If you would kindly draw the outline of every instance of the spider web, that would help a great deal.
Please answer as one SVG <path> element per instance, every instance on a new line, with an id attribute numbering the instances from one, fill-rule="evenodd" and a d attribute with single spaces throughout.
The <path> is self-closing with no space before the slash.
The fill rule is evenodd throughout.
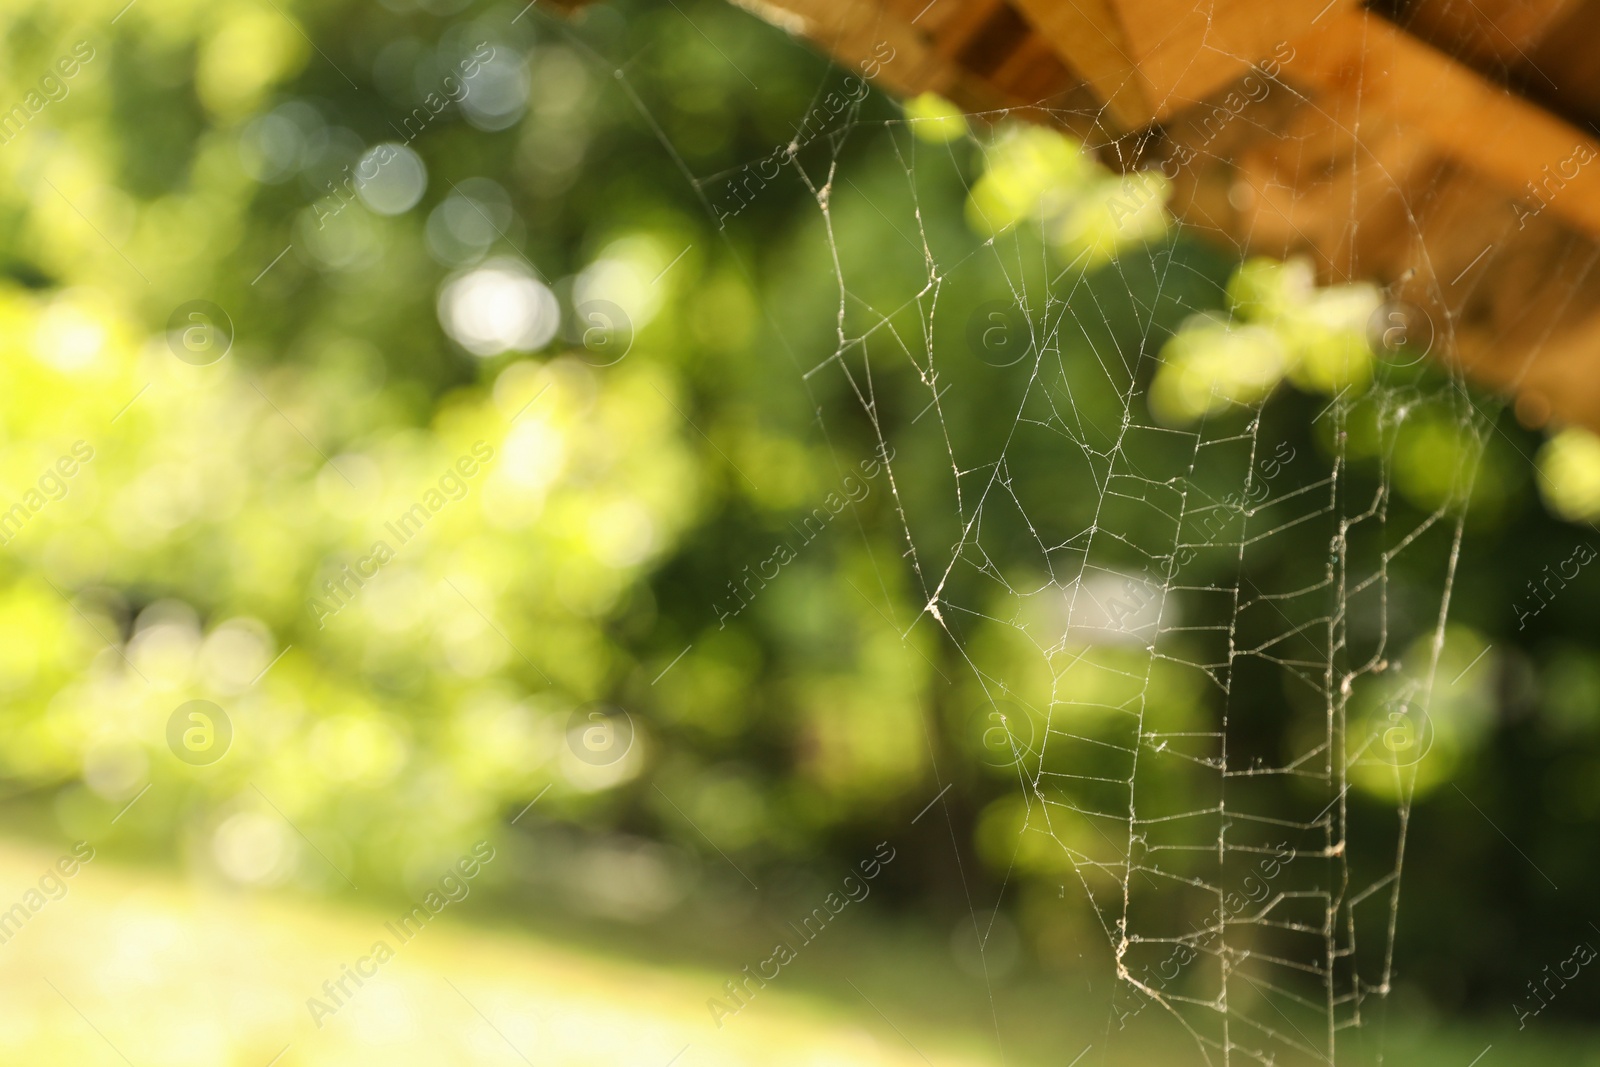
<path id="1" fill-rule="evenodd" d="M 1261 405 L 1231 405 L 1184 426 L 1153 418 L 1148 397 L 1167 339 L 1184 315 L 1227 308 L 1221 285 L 1178 251 L 1184 235 L 1130 248 L 1102 267 L 1053 255 L 1026 222 L 960 243 L 948 201 L 923 202 L 929 170 L 963 173 L 957 150 L 1018 121 L 1074 130 L 1090 153 L 1120 172 L 1148 166 L 1158 134 L 1119 135 L 1103 111 L 1041 104 L 1031 108 L 964 116 L 973 132 L 946 147 L 917 140 L 910 120 L 865 118 L 854 103 L 819 136 L 796 135 L 780 162 L 815 198 L 838 309 L 821 353 L 790 352 L 813 399 L 842 383 L 855 411 L 817 399 L 820 424 L 865 422 L 885 463 L 894 523 L 922 607 L 901 636 L 934 626 L 983 699 L 973 718 L 999 724 L 1023 815 L 1016 855 L 1043 841 L 1078 884 L 1113 959 L 1118 991 L 1105 1032 L 1107 1046 L 1132 1027 L 1180 1029 L 1204 1064 L 1338 1062 L 1390 992 L 1415 765 L 1382 748 L 1369 711 L 1386 697 L 1422 724 L 1433 704 L 1466 508 L 1491 420 L 1443 360 L 1426 376 L 1378 365 L 1372 382 L 1328 398 L 1280 387 Z M 1285 81 L 1273 78 L 1270 100 L 1229 119 L 1234 129 L 1197 147 L 1191 166 L 1230 165 L 1238 134 L 1267 135 L 1280 156 L 1317 157 L 1327 128 L 1343 135 L 1346 150 L 1322 181 L 1276 192 L 1300 198 L 1351 189 L 1357 173 L 1388 172 L 1358 134 Z M 978 390 L 964 293 L 1003 291 L 1027 328 L 1025 354 L 982 402 L 998 443 L 966 431 L 972 400 L 950 398 L 951 385 Z M 1406 419 L 1422 409 L 1443 413 L 1465 444 L 1446 500 L 1432 507 L 1397 507 L 1392 449 Z M 906 241 L 891 252 L 855 239 L 851 221 L 879 217 Z M 887 143 L 904 186 L 875 185 L 863 143 Z M 1389 776 L 1391 800 L 1351 797 L 1357 767 Z M 729 174 L 698 178 L 673 154 L 708 207 Z M 909 250 L 919 273 L 910 282 L 882 265 Z M 915 433 L 933 441 L 940 471 L 905 443 Z M 1421 250 L 1422 225 L 1406 203 L 1407 228 Z M 1454 338 L 1447 318 L 1433 348 L 1447 353 Z M 1355 263 L 1323 265 L 1333 277 L 1354 275 Z M 1048 478 L 1036 475 L 1039 455 L 1054 457 Z M 1224 250 L 1243 260 L 1253 235 Z"/>
<path id="2" fill-rule="evenodd" d="M 1341 1030 L 1361 1025 L 1369 997 L 1389 992 L 1410 797 L 1403 787 L 1391 839 L 1367 846 L 1387 852 L 1387 863 L 1361 880 L 1353 876 L 1349 781 L 1352 729 L 1349 701 L 1354 685 L 1418 632 L 1437 636 L 1414 707 L 1427 712 L 1449 603 L 1448 578 L 1431 616 L 1396 634 L 1389 596 L 1390 569 L 1408 553 L 1458 554 L 1464 515 L 1443 508 L 1398 528 L 1390 522 L 1388 478 L 1361 494 L 1346 483 L 1346 404 L 1330 404 L 1333 447 L 1294 483 L 1257 499 L 1261 464 L 1276 443 L 1262 438 L 1263 418 L 1213 420 L 1191 429 L 1158 425 L 1145 404 L 1151 362 L 1161 357 L 1149 316 L 1138 349 L 1103 348 L 1094 335 L 1111 331 L 1110 314 L 1080 272 L 1062 284 L 1043 283 L 1018 262 L 1021 251 L 1003 235 L 988 244 L 978 269 L 996 272 L 1027 316 L 1032 356 L 1022 400 L 1007 415 L 1016 431 L 996 453 L 974 454 L 946 435 L 949 497 L 959 530 L 952 544 L 920 532 L 908 507 L 900 507 L 907 557 L 925 599 L 922 611 L 966 660 L 1014 749 L 1028 833 L 1045 834 L 1066 856 L 1115 955 L 1117 976 L 1128 989 L 1113 1012 L 1117 1031 L 1152 1002 L 1191 1034 L 1207 1063 L 1335 1061 Z M 960 356 L 961 325 L 939 319 L 939 294 L 948 274 L 930 253 L 914 331 L 898 330 L 891 315 L 851 335 L 845 322 L 877 313 L 855 298 L 840 267 L 839 349 L 810 372 L 842 374 L 875 424 L 881 449 L 892 448 L 879 418 L 873 356 L 907 359 L 941 420 L 941 363 Z M 1089 522 L 1037 517 L 1048 503 L 1009 472 L 1008 455 L 1024 431 L 1046 434 L 1063 453 L 1063 489 L 1094 499 Z M 1047 667 L 1053 684 L 1041 708 L 971 651 L 967 633 L 979 622 L 1017 629 Z M 1288 752 L 1264 751 L 1230 711 L 1241 689 L 1298 691 L 1282 708 L 1312 725 Z M 1166 665 L 1204 680 L 1209 721 L 1188 722 L 1152 694 L 1155 672 Z M 1320 532 L 1327 554 L 1269 577 L 1256 577 L 1255 559 L 1308 540 L 1306 526 Z M 1116 394 L 1121 418 L 1112 426 L 1086 424 L 1073 395 L 1084 388 Z M 1026 527 L 1032 555 L 989 545 L 987 523 Z M 1384 422 L 1418 399 L 1416 388 L 1376 384 Z M 1469 403 L 1451 405 L 1467 432 L 1483 432 Z M 829 164 L 826 183 L 812 185 L 825 216 L 837 165 Z M 1146 262 L 1160 296 L 1173 261 Z M 1125 256 L 1110 267 L 1131 292 L 1139 288 Z M 1019 704 L 1043 729 L 1013 723 Z M 1295 781 L 1293 790 L 1257 788 L 1272 779 Z M 1374 940 L 1377 952 L 1358 955 L 1358 937 Z M 1039 626 L 1041 600 L 1057 625 Z"/>
<path id="3" fill-rule="evenodd" d="M 1148 1000 L 1181 1023 L 1209 1062 L 1335 1060 L 1341 1030 L 1361 1024 L 1368 997 L 1389 991 L 1409 801 L 1400 802 L 1390 864 L 1362 883 L 1352 877 L 1348 766 L 1349 696 L 1357 678 L 1381 669 L 1400 636 L 1390 632 L 1389 569 L 1405 552 L 1458 551 L 1462 519 L 1439 510 L 1413 525 L 1391 527 L 1386 480 L 1362 498 L 1345 486 L 1345 406 L 1332 403 L 1334 448 L 1303 482 L 1241 507 L 1216 489 L 1230 484 L 1253 499 L 1259 462 L 1274 444 L 1261 438 L 1261 417 L 1178 430 L 1154 423 L 1143 400 L 1158 345 L 1106 351 L 1078 319 L 1110 319 L 1080 274 L 1061 285 L 1042 284 L 1017 262 L 1022 250 L 1003 235 L 987 245 L 981 267 L 1001 276 L 1028 320 L 1034 356 L 1013 426 L 1042 430 L 1072 459 L 1071 491 L 1094 496 L 1089 523 L 1033 521 L 1041 503 L 1007 472 L 1012 439 L 996 454 L 974 455 L 947 439 L 951 498 L 960 533 L 949 546 L 921 536 L 902 509 L 907 556 L 925 597 L 923 612 L 960 651 L 1000 716 L 1019 694 L 966 649 L 964 622 L 980 619 L 1020 629 L 1048 666 L 1052 683 L 1038 745 L 1018 750 L 1018 783 L 1029 805 L 1025 832 L 1045 834 L 1064 851 L 1115 954 L 1118 978 L 1130 988 L 1116 1011 L 1118 1028 Z M 939 384 L 956 330 L 939 318 L 939 290 L 949 274 L 929 252 L 927 282 L 917 294 L 917 330 L 907 335 L 855 299 L 840 265 L 839 346 L 823 367 L 843 375 L 869 413 L 878 403 L 872 356 L 885 352 L 911 362 L 936 416 L 943 418 Z M 1295 688 L 1320 703 L 1320 720 L 1292 752 L 1263 754 L 1229 712 L 1242 687 Z M 1154 672 L 1163 663 L 1203 677 L 1213 711 L 1209 723 L 1183 723 L 1151 695 Z M 1286 581 L 1252 577 L 1254 558 L 1308 524 L 1325 536 L 1329 554 Z M 1028 528 L 1034 559 L 1000 562 L 985 541 L 986 518 L 1009 511 Z M 1073 400 L 1078 384 L 1115 393 L 1122 410 L 1114 428 L 1087 426 Z M 1027 601 L 1058 598 L 1066 625 L 1044 637 L 1025 617 Z M 1426 712 L 1449 600 L 1447 582 L 1431 621 L 1438 640 L 1418 704 Z M 826 217 L 838 164 L 831 160 L 823 185 L 806 176 Z M 1228 556 L 1232 567 L 1193 568 L 1176 563 L 1190 553 Z M 1390 411 L 1417 399 L 1403 387 L 1377 401 Z M 1213 617 L 1220 602 L 1226 624 L 1184 625 L 1186 614 Z M 1357 936 L 1373 938 L 1380 948 L 1362 968 Z M 1297 790 L 1256 790 L 1259 781 L 1290 778 Z M 1221 510 L 1224 528 L 1208 538 L 1198 527 Z M 856 336 L 845 325 L 857 311 L 870 321 Z M 1171 261 L 1151 263 L 1161 292 Z M 1115 657 L 1095 655 L 1104 637 L 1120 646 Z M 1476 412 L 1457 403 L 1456 414 L 1470 428 Z M 1121 259 L 1111 267 L 1133 289 Z M 892 447 L 875 417 L 880 447 Z"/>

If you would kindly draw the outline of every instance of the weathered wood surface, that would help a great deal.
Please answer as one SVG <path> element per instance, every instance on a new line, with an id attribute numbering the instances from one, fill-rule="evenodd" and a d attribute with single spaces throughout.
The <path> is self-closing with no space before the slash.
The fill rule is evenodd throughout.
<path id="1" fill-rule="evenodd" d="M 1530 426 L 1553 420 L 1600 425 L 1600 138 L 1600 0 L 1384 0 L 1381 14 L 1354 0 L 780 0 L 737 0 L 854 66 L 886 39 L 898 50 L 878 82 L 897 94 L 937 91 L 974 113 L 1014 110 L 1036 121 L 1055 121 L 1101 149 L 1106 162 L 1134 168 L 1182 158 L 1175 207 L 1187 223 L 1251 252 L 1310 255 L 1325 280 L 1376 279 L 1429 312 L 1440 339 L 1435 351 L 1494 388 L 1518 393 L 1517 414 Z"/>

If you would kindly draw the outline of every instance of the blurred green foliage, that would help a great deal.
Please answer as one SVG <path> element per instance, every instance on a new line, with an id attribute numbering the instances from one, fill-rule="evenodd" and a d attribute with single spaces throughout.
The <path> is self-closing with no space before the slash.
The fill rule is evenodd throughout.
<path id="1" fill-rule="evenodd" d="M 1094 848 L 1087 823 L 1030 824 L 1015 768 L 993 758 L 996 692 L 1022 709 L 1128 701 L 1136 654 L 1113 643 L 1068 649 L 1043 597 L 1061 560 L 1040 541 L 1096 522 L 1098 457 L 1123 436 L 1127 394 L 1153 389 L 1159 422 L 1229 426 L 1301 457 L 1283 476 L 1297 486 L 1325 478 L 1338 455 L 1342 511 L 1382 506 L 1391 530 L 1428 526 L 1425 548 L 1396 558 L 1380 613 L 1403 641 L 1395 673 L 1352 696 L 1362 723 L 1425 683 L 1435 685 L 1436 750 L 1415 781 L 1359 772 L 1355 819 L 1393 834 L 1395 792 L 1421 797 L 1407 869 L 1401 936 L 1430 985 L 1462 1000 L 1505 987 L 1510 915 L 1537 902 L 1557 942 L 1580 897 L 1551 898 L 1464 794 L 1564 886 L 1593 884 L 1595 860 L 1569 846 L 1573 826 L 1600 813 L 1599 656 L 1585 617 L 1589 572 L 1523 629 L 1511 603 L 1587 532 L 1549 519 L 1537 503 L 1531 435 L 1474 411 L 1438 368 L 1385 366 L 1360 345 L 1370 290 L 1313 290 L 1302 266 L 1250 262 L 1174 232 L 1163 178 L 1112 176 L 1067 139 L 1034 127 L 987 128 L 925 98 L 908 113 L 876 94 L 797 154 L 725 231 L 711 208 L 728 176 L 791 140 L 794 122 L 843 74 L 754 18 L 721 4 L 595 6 L 567 23 L 514 4 L 93 2 L 12 4 L 4 18 L 3 99 L 21 100 L 82 39 L 94 55 L 0 152 L 1 298 L 0 505 L 27 509 L 0 553 L 0 768 L 26 810 L 90 837 L 145 787 L 123 826 L 143 850 L 252 883 L 340 888 L 343 873 L 400 886 L 482 834 L 564 826 L 669 841 L 723 878 L 719 851 L 762 870 L 789 871 L 896 833 L 948 781 L 959 855 L 983 860 L 986 898 L 1006 891 L 1043 957 L 1089 928 L 1082 908 L 1058 897 L 1070 848 Z M 440 324 L 450 286 L 485 270 L 500 294 L 553 293 L 565 325 L 541 343 L 471 349 Z M 427 174 L 419 203 L 390 214 L 340 196 L 340 184 L 373 145 L 409 140 Z M 1237 687 L 1229 711 L 1264 757 L 1283 758 L 1311 707 L 1276 683 Z M 967 329 L 990 302 L 1019 303 L 1051 355 L 1043 371 L 978 359 Z M 1164 662 L 1143 692 L 1162 730 L 1204 729 L 1221 707 L 1203 672 Z M 225 759 L 194 768 L 167 752 L 168 717 L 197 697 L 225 708 L 235 737 Z M 227 357 L 201 366 L 175 358 L 172 312 L 192 299 L 214 300 L 232 321 Z M 1253 582 L 1316 581 L 1328 559 L 1327 531 L 1311 523 L 1256 560 Z M 1573 471 L 1561 514 L 1591 516 L 1593 444 L 1559 437 L 1543 467 Z M 948 856 L 895 872 L 900 896 L 952 908 L 962 876 Z M 626 710 L 634 743 L 615 763 L 580 758 L 593 702 Z M 485 42 L 496 55 L 458 107 L 426 104 Z M 632 326 L 599 352 L 582 309 L 593 298 L 620 305 Z M 1194 475 L 1196 493 L 1220 502 L 1246 484 L 1244 462 Z M 1152 480 L 1183 475 L 1182 451 L 1152 436 L 1139 453 Z M 1004 489 L 970 542 L 968 491 L 1002 467 Z M 865 461 L 894 455 L 846 512 L 827 505 Z M 389 528 L 421 502 L 427 523 L 404 541 Z M 1466 507 L 1468 536 L 1456 557 L 1450 520 Z M 382 555 L 365 584 L 328 587 Z M 1455 626 L 1430 630 L 1446 587 Z M 1340 427 L 1318 414 L 1349 389 Z M 1236 581 L 1220 558 L 1197 573 Z M 1173 806 L 1197 783 L 1170 779 Z M 1416 674 L 1436 650 L 1438 683 Z M 794 557 L 765 576 L 779 543 Z M 1541 933 L 1514 950 L 1539 959 Z"/>

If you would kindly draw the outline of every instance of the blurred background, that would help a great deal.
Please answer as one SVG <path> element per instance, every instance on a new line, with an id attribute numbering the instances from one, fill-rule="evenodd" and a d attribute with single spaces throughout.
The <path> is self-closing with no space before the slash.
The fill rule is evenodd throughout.
<path id="1" fill-rule="evenodd" d="M 1600 636 L 1592 622 L 1600 441 L 1580 428 L 1530 430 L 1430 348 L 1384 331 L 1390 294 L 1369 283 L 1321 284 L 1303 262 L 1259 259 L 1172 222 L 1162 170 L 1114 173 L 1075 137 L 1009 112 L 969 115 L 931 94 L 899 101 L 755 15 L 722 2 L 604 2 L 573 12 L 480 0 L 7 2 L 0 60 L 0 376 L 0 1058 L 9 1063 L 268 1064 L 1204 1063 L 1324 1061 L 1336 1017 L 1343 1063 L 1599 1062 L 1592 898 L 1600 883 Z M 1379 893 L 1362 941 L 1337 898 L 1325 931 L 1357 977 L 1304 973 L 1282 987 L 1330 1021 L 1313 1042 L 1269 995 L 1218 1004 L 1199 967 L 1153 984 L 1199 1005 L 1162 1005 L 1120 976 L 1130 853 L 1153 833 L 1130 815 L 1108 834 L 1085 810 L 1115 803 L 1216 817 L 1171 839 L 1149 868 L 1206 893 L 1149 886 L 1150 906 L 1188 931 L 1240 908 L 1200 865 L 1223 848 L 1222 768 L 1278 768 L 1231 803 L 1288 821 L 1297 893 Z M 1225 736 L 1227 757 L 1196 741 L 1191 771 L 1125 770 L 1126 752 Z M 1233 952 L 1272 957 L 1293 926 L 1258 916 Z M 1242 1031 L 1196 1037 L 1192 1011 Z"/>

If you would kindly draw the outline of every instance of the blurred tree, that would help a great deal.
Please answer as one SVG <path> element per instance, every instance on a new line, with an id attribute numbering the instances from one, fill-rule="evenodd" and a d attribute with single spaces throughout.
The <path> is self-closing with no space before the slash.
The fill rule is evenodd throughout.
<path id="1" fill-rule="evenodd" d="M 1456 411 L 1431 409 L 1441 371 L 1370 365 L 1359 325 L 1371 293 L 1312 292 L 1293 266 L 1248 264 L 1168 231 L 1160 179 L 1114 177 L 1069 140 L 1039 129 L 993 131 L 922 98 L 908 112 L 866 93 L 814 130 L 800 125 L 848 76 L 725 4 L 594 6 L 569 24 L 517 5 L 430 0 L 288 6 L 160 0 L 59 7 L 29 0 L 6 10 L 3 88 L 18 124 L 0 147 L 5 286 L 0 291 L 0 536 L 0 772 L 70 834 L 94 835 L 150 782 L 125 824 L 146 848 L 247 882 L 340 888 L 347 876 L 399 885 L 541 801 L 532 822 L 641 834 L 782 869 L 897 834 L 946 780 L 955 824 L 1000 880 L 1024 881 L 1019 908 L 1045 945 L 1072 908 L 1056 899 L 1064 855 L 1025 836 L 1015 769 L 995 745 L 992 678 L 1023 706 L 1048 707 L 1056 677 L 1017 619 L 1033 618 L 1013 576 L 1036 557 L 1036 528 L 1087 522 L 1094 497 L 1076 460 L 1116 431 L 1124 403 L 1089 370 L 1110 352 L 1169 402 L 1162 419 L 1264 420 L 1259 436 L 1309 460 L 1330 455 L 1327 398 L 1378 375 L 1419 404 L 1354 403 L 1349 500 L 1393 474 L 1396 527 L 1471 503 L 1444 667 L 1463 673 L 1422 796 L 1406 891 L 1439 904 L 1401 924 L 1418 973 L 1467 995 L 1500 994 L 1544 958 L 1534 943 L 1509 967 L 1505 937 L 1463 941 L 1455 930 L 1498 930 L 1521 905 L 1576 921 L 1579 896 L 1550 897 L 1463 793 L 1564 886 L 1592 883 L 1596 861 L 1564 844 L 1570 824 L 1600 811 L 1596 638 L 1583 625 L 1590 568 L 1533 612 L 1512 607 L 1587 535 L 1535 506 L 1531 438 L 1513 426 L 1473 438 Z M 960 649 L 924 617 L 928 578 L 906 563 L 908 524 L 930 560 L 961 540 L 952 457 L 1001 457 L 1019 508 L 986 516 L 982 559 L 953 570 L 943 599 L 985 609 L 949 624 Z M 1023 321 L 1058 320 L 1062 375 L 1034 378 L 985 345 L 991 313 L 1010 328 L 1017 295 L 983 257 L 1003 246 L 1036 295 Z M 212 764 L 173 758 L 168 723 L 190 699 L 212 700 L 232 721 L 231 750 Z M 900 893 L 949 908 L 960 894 L 946 846 L 892 872 Z M 1190 674 L 1161 670 L 1150 695 L 1172 727 L 1205 722 L 1217 702 Z M 1290 747 L 1289 697 L 1264 687 L 1232 703 L 1267 753 Z M 1397 606 L 1422 618 L 1450 560 L 1444 551 L 1395 576 Z M 1328 550 L 1309 530 L 1274 576 L 1310 573 Z M 1545 469 L 1596 467 L 1584 441 L 1560 437 Z M 1353 803 L 1376 825 L 1394 814 L 1376 777 Z M 1563 515 L 1594 517 L 1577 489 L 1557 501 Z M 1122 650 L 1097 646 L 1087 660 L 1114 672 Z"/>

